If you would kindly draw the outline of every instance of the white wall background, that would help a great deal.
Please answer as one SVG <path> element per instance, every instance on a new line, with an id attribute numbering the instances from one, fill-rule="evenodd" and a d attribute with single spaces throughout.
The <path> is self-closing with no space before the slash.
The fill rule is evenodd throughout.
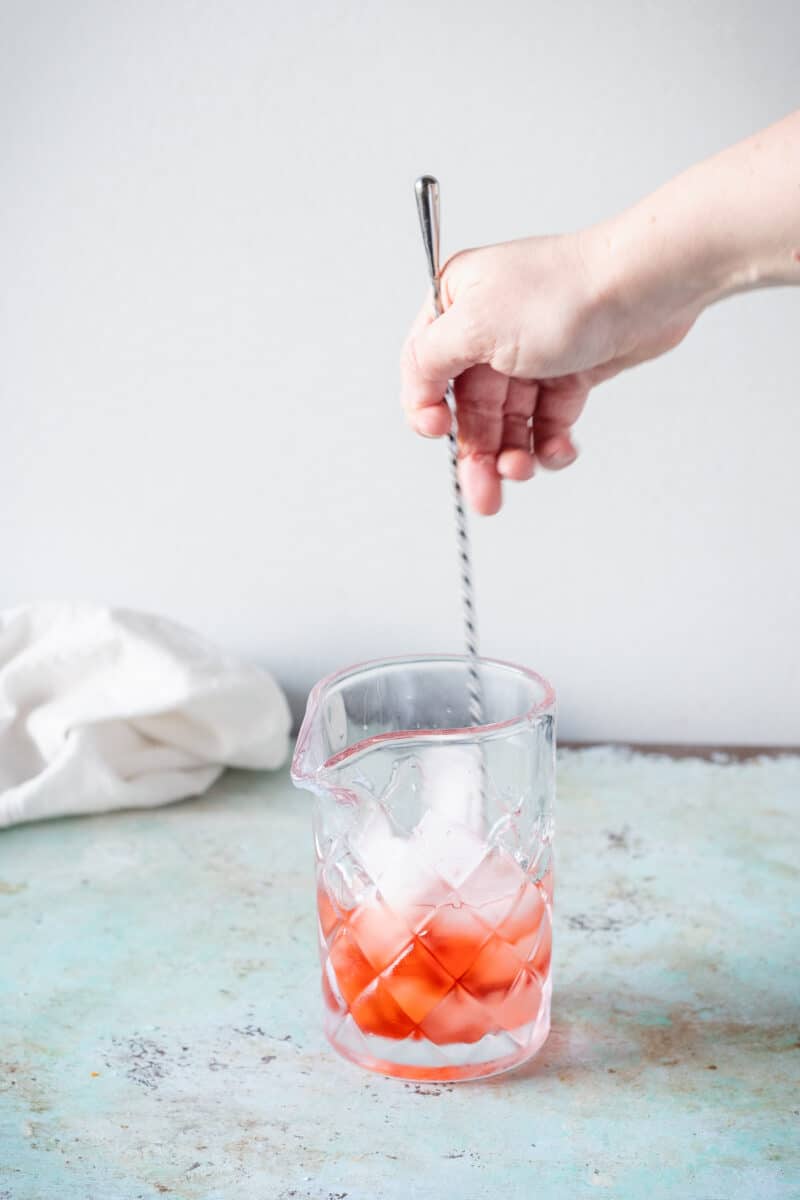
<path id="1" fill-rule="evenodd" d="M 800 9 L 794 1 L 532 3 L 528 0 L 384 3 L 3 0 L 0 28 L 0 606 L 49 597 L 94 600 L 163 611 L 272 666 L 298 707 L 315 678 L 347 662 L 394 652 L 459 647 L 459 608 L 445 448 L 407 433 L 397 405 L 397 359 L 405 328 L 425 289 L 412 189 L 415 175 L 432 170 L 443 181 L 444 249 L 588 224 L 629 203 L 681 168 L 796 107 Z M 569 472 L 513 489 L 501 516 L 473 523 L 483 651 L 540 668 L 559 690 L 563 737 L 800 743 L 799 294 L 783 291 L 737 299 L 708 313 L 681 349 L 600 389 L 577 430 L 583 457 Z"/>

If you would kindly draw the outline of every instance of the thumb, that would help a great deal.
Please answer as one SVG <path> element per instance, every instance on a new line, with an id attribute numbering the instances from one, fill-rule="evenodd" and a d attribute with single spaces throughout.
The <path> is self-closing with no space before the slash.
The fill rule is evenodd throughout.
<path id="1" fill-rule="evenodd" d="M 427 321 L 420 320 L 416 322 L 405 344 L 402 359 L 402 394 L 404 406 L 411 417 L 418 409 L 440 405 L 449 380 L 457 377 L 469 367 L 488 361 L 491 351 L 467 305 L 457 301 L 437 319 L 431 321 L 429 304 L 423 311 L 427 314 Z"/>

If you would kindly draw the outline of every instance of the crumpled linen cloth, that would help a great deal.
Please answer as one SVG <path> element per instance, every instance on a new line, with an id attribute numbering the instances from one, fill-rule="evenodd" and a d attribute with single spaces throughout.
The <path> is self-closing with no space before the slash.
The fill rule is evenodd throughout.
<path id="1" fill-rule="evenodd" d="M 28 606 L 0 613 L 0 827 L 48 817 L 134 807 L 152 807 L 204 792 L 228 766 L 262 769 L 279 767 L 288 755 L 290 715 L 286 697 L 268 671 L 230 657 L 199 636 L 167 619 L 128 610 L 83 606 Z"/>

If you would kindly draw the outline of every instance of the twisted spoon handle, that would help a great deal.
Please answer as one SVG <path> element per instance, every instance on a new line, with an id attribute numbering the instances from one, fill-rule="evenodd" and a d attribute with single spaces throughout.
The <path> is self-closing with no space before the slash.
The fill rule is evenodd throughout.
<path id="1" fill-rule="evenodd" d="M 451 476 L 454 501 L 461 586 L 461 596 L 468 667 L 469 709 L 471 724 L 478 725 L 483 724 L 483 707 L 478 662 L 478 638 L 467 518 L 458 473 L 457 419 L 453 383 L 449 380 L 445 396 L 451 415 L 451 423 L 448 440 Z M 440 228 L 439 183 L 434 177 L 426 175 L 417 179 L 415 186 L 417 206 L 433 295 L 434 309 L 438 318 L 442 313 L 439 272 L 439 244 Z"/>

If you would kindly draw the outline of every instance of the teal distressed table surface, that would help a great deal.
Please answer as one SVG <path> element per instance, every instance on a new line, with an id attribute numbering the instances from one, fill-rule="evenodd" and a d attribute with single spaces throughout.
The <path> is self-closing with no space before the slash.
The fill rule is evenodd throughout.
<path id="1" fill-rule="evenodd" d="M 285 775 L 230 774 L 204 798 L 162 810 L 59 821 L 0 834 L 0 1088 L 0 1200 L 147 1200 L 163 1196 L 193 1200 L 492 1200 L 573 1200 L 584 1197 L 721 1200 L 800 1197 L 798 983 L 798 832 L 800 757 L 725 763 L 660 758 L 598 749 L 564 752 L 560 762 L 553 1034 L 536 1061 L 515 1074 L 476 1084 L 413 1085 L 367 1074 L 336 1058 L 321 1036 L 308 797 L 292 790 Z"/>

